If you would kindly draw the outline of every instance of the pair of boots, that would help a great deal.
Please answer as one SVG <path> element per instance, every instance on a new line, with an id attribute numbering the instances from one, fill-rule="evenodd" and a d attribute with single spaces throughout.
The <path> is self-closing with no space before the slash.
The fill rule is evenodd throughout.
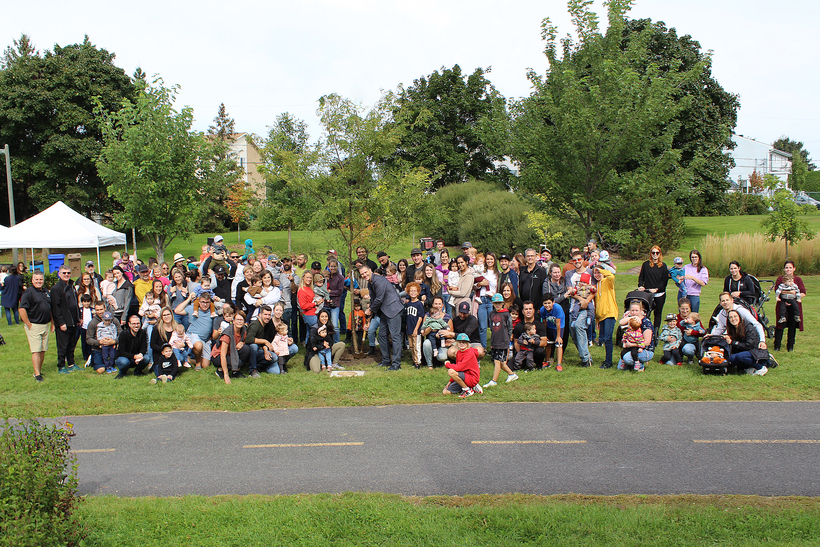
<path id="1" fill-rule="evenodd" d="M 720 365 L 724 364 L 726 360 L 722 352 L 719 347 L 715 346 L 706 351 L 705 351 L 701 362 L 707 364 Z"/>

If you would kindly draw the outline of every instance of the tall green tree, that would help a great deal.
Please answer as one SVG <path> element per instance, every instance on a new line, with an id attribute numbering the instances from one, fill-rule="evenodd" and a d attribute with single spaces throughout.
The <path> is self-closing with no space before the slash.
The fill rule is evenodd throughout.
<path id="1" fill-rule="evenodd" d="M 471 178 L 482 180 L 506 180 L 509 175 L 506 168 L 496 166 L 495 162 L 501 159 L 488 145 L 481 122 L 483 118 L 493 115 L 494 107 L 503 109 L 505 101 L 486 76 L 491 70 L 478 68 L 470 74 L 464 74 L 457 64 L 415 80 L 412 86 L 399 88 L 393 114 L 396 122 L 408 126 L 398 142 L 396 154 L 388 160 L 392 163 L 404 162 L 411 167 L 423 167 L 431 173 L 434 189 L 453 183 L 464 182 Z"/>
<path id="2" fill-rule="evenodd" d="M 178 112 L 173 108 L 178 87 L 166 88 L 160 78 L 151 85 L 141 81 L 139 93 L 134 102 L 124 101 L 118 111 L 107 111 L 100 102 L 96 111 L 102 125 L 104 144 L 97 162 L 100 175 L 108 186 L 109 193 L 123 209 L 116 216 L 117 220 L 128 227 L 134 227 L 143 235 L 147 236 L 160 261 L 164 260 L 165 249 L 177 237 L 183 237 L 192 233 L 208 210 L 208 201 L 215 184 L 224 180 L 225 175 L 210 160 L 215 154 L 214 144 L 199 133 L 191 131 L 193 120 L 193 109 L 187 106 Z"/>
<path id="3" fill-rule="evenodd" d="M 238 183 L 244 176 L 244 170 L 238 163 L 230 147 L 236 137 L 235 122 L 228 114 L 224 103 L 221 103 L 212 124 L 208 129 L 207 136 L 212 145 L 213 153 L 210 158 L 211 166 L 211 172 L 221 174 L 221 181 L 215 181 L 208 202 L 208 208 L 205 221 L 201 224 L 199 229 L 217 231 L 234 220 L 234 215 L 230 214 L 230 209 L 236 210 L 237 204 L 235 198 L 229 207 L 231 196 L 250 196 L 247 183 L 243 185 Z"/>
<path id="4" fill-rule="evenodd" d="M 711 74 L 711 56 L 702 52 L 700 44 L 689 35 L 679 36 L 674 28 L 667 29 L 663 22 L 653 22 L 649 19 L 626 20 L 623 32 L 622 49 L 626 49 L 633 37 L 642 40 L 648 35 L 645 58 L 638 58 L 634 68 L 643 72 L 653 63 L 661 73 L 697 71 L 697 78 L 685 78 L 672 94 L 672 99 L 676 101 L 686 100 L 685 107 L 677 114 L 678 130 L 673 138 L 672 147 L 679 152 L 679 164 L 691 171 L 691 186 L 687 192 L 682 192 L 676 203 L 687 215 L 720 214 L 726 210 L 726 190 L 730 187 L 729 170 L 735 165 L 732 157 L 722 151 L 736 147 L 730 136 L 737 122 L 738 96 L 726 91 Z"/>
<path id="5" fill-rule="evenodd" d="M 808 223 L 799 217 L 817 209 L 810 205 L 801 206 L 795 203 L 792 194 L 788 190 L 782 188 L 775 190 L 768 202 L 773 211 L 760 223 L 770 241 L 783 240 L 785 245 L 785 258 L 789 259 L 789 246 L 794 244 L 804 239 L 813 239 L 816 233 L 810 229 Z M 774 184 L 770 184 L 771 189 L 778 182 L 773 180 Z"/>
<path id="6" fill-rule="evenodd" d="M 677 89 L 698 79 L 704 67 L 703 62 L 697 62 L 688 70 L 680 69 L 681 61 L 667 61 L 674 70 L 651 59 L 650 44 L 653 33 L 649 28 L 633 34 L 625 45 L 623 38 L 630 1 L 614 0 L 608 3 L 609 26 L 605 34 L 599 33 L 597 16 L 589 10 L 590 0 L 571 0 L 568 4 L 576 29 L 578 43 L 569 38 L 558 41 L 557 30 L 547 18 L 542 26 L 550 69 L 544 78 L 531 71 L 528 75 L 534 89 L 529 97 L 513 103 L 512 147 L 514 157 L 521 167 L 521 186 L 539 197 L 550 213 L 582 226 L 587 235 L 600 234 L 610 246 L 634 242 L 648 232 L 645 221 L 660 215 L 667 228 L 652 230 L 664 238 L 660 243 L 665 248 L 676 244 L 683 231 L 683 222 L 673 202 L 692 182 L 691 169 L 680 165 L 681 151 L 674 148 L 674 138 L 680 131 L 680 113 L 692 103 L 689 97 L 678 97 Z"/>
<path id="7" fill-rule="evenodd" d="M 790 188 L 794 191 L 806 191 L 808 188 L 808 167 L 800 154 L 793 154 L 792 159 L 792 170 L 788 177 L 788 181 Z"/>
<path id="8" fill-rule="evenodd" d="M 132 99 L 135 95 L 134 85 L 125 72 L 114 64 L 115 55 L 92 44 L 87 35 L 82 43 L 65 46 L 54 45 L 53 50 L 39 54 L 27 35 L 23 35 L 5 50 L 0 67 L 0 142 L 9 144 L 11 153 L 16 219 L 22 220 L 60 200 L 83 214 L 100 213 L 110 217 L 116 209 L 96 168 L 95 160 L 102 146 L 101 126 L 93 114 L 95 100 L 108 109 L 115 108 L 125 99 Z M 2 210 L 0 218 L 7 218 L 7 212 Z"/>
<path id="9" fill-rule="evenodd" d="M 803 142 L 791 140 L 789 137 L 784 135 L 775 141 L 772 145 L 775 149 L 790 153 L 794 156 L 798 154 L 806 165 L 808 170 L 812 171 L 816 170 L 816 165 L 809 156 L 809 152 L 804 147 Z"/>
<path id="10" fill-rule="evenodd" d="M 313 170 L 318 160 L 317 149 L 309 145 L 309 137 L 306 123 L 287 112 L 277 115 L 274 125 L 270 127 L 267 139 L 260 143 L 260 152 L 262 163 L 258 170 L 266 180 L 266 198 L 260 209 L 260 224 L 264 229 L 271 230 L 287 228 L 288 232 L 288 250 L 291 251 L 291 232 L 293 227 L 307 222 L 313 209 L 304 194 L 303 184 L 314 175 Z"/>
<path id="11" fill-rule="evenodd" d="M 355 248 L 361 244 L 369 248 L 385 246 L 410 232 L 416 224 L 423 224 L 428 209 L 425 205 L 430 187 L 429 173 L 423 168 L 386 164 L 385 159 L 394 152 L 402 134 L 402 124 L 391 124 L 394 107 L 392 95 L 386 94 L 373 109 L 367 110 L 355 103 L 336 94 L 320 97 L 318 111 L 324 135 L 316 147 L 317 159 L 312 176 L 298 183 L 314 207 L 309 226 L 318 229 L 333 229 L 337 240 L 346 248 L 347 264 L 352 262 Z"/>

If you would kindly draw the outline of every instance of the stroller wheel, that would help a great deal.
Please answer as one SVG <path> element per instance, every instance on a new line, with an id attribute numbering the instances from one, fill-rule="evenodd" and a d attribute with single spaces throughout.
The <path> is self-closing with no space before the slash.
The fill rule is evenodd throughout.
<path id="1" fill-rule="evenodd" d="M 776 329 L 774 325 L 770 325 L 767 329 L 767 336 L 770 338 L 774 338 Z"/>

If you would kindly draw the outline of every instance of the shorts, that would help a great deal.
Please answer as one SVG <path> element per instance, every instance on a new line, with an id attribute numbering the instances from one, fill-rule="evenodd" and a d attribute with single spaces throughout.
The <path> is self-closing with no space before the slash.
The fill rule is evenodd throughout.
<path id="1" fill-rule="evenodd" d="M 553 344 L 554 344 L 557 337 L 557 329 L 546 329 L 546 336 L 548 340 L 548 343 Z M 563 344 L 555 344 L 556 347 L 562 347 Z"/>
<path id="2" fill-rule="evenodd" d="M 456 394 L 461 394 L 462 390 L 461 386 L 456 382 L 451 380 L 446 387 L 451 393 Z M 463 372 L 458 372 L 459 377 L 467 383 L 465 379 L 465 372 L 461 371 Z"/>
<path id="3" fill-rule="evenodd" d="M 205 360 L 210 360 L 212 351 L 212 340 L 204 341 L 197 335 L 193 333 L 188 333 L 191 340 L 192 346 L 197 342 L 202 342 L 203 346 L 202 355 Z"/>
<path id="4" fill-rule="evenodd" d="M 508 349 L 499 349 L 491 348 L 491 357 L 493 361 L 499 361 L 503 363 L 507 361 Z"/>
<path id="5" fill-rule="evenodd" d="M 40 324 L 32 323 L 31 329 L 25 328 L 26 333 L 30 348 L 31 353 L 46 352 L 48 349 L 48 339 L 50 332 L 50 323 L 46 324 Z"/>

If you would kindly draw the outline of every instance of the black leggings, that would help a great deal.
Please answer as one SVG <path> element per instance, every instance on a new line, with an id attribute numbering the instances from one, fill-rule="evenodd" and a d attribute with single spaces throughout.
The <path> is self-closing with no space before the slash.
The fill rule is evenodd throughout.
<path id="1" fill-rule="evenodd" d="M 666 297 L 666 293 L 662 296 L 658 297 L 653 297 L 653 313 L 654 319 L 653 323 L 654 327 L 656 333 L 660 331 L 660 325 L 664 319 L 663 310 Z"/>

